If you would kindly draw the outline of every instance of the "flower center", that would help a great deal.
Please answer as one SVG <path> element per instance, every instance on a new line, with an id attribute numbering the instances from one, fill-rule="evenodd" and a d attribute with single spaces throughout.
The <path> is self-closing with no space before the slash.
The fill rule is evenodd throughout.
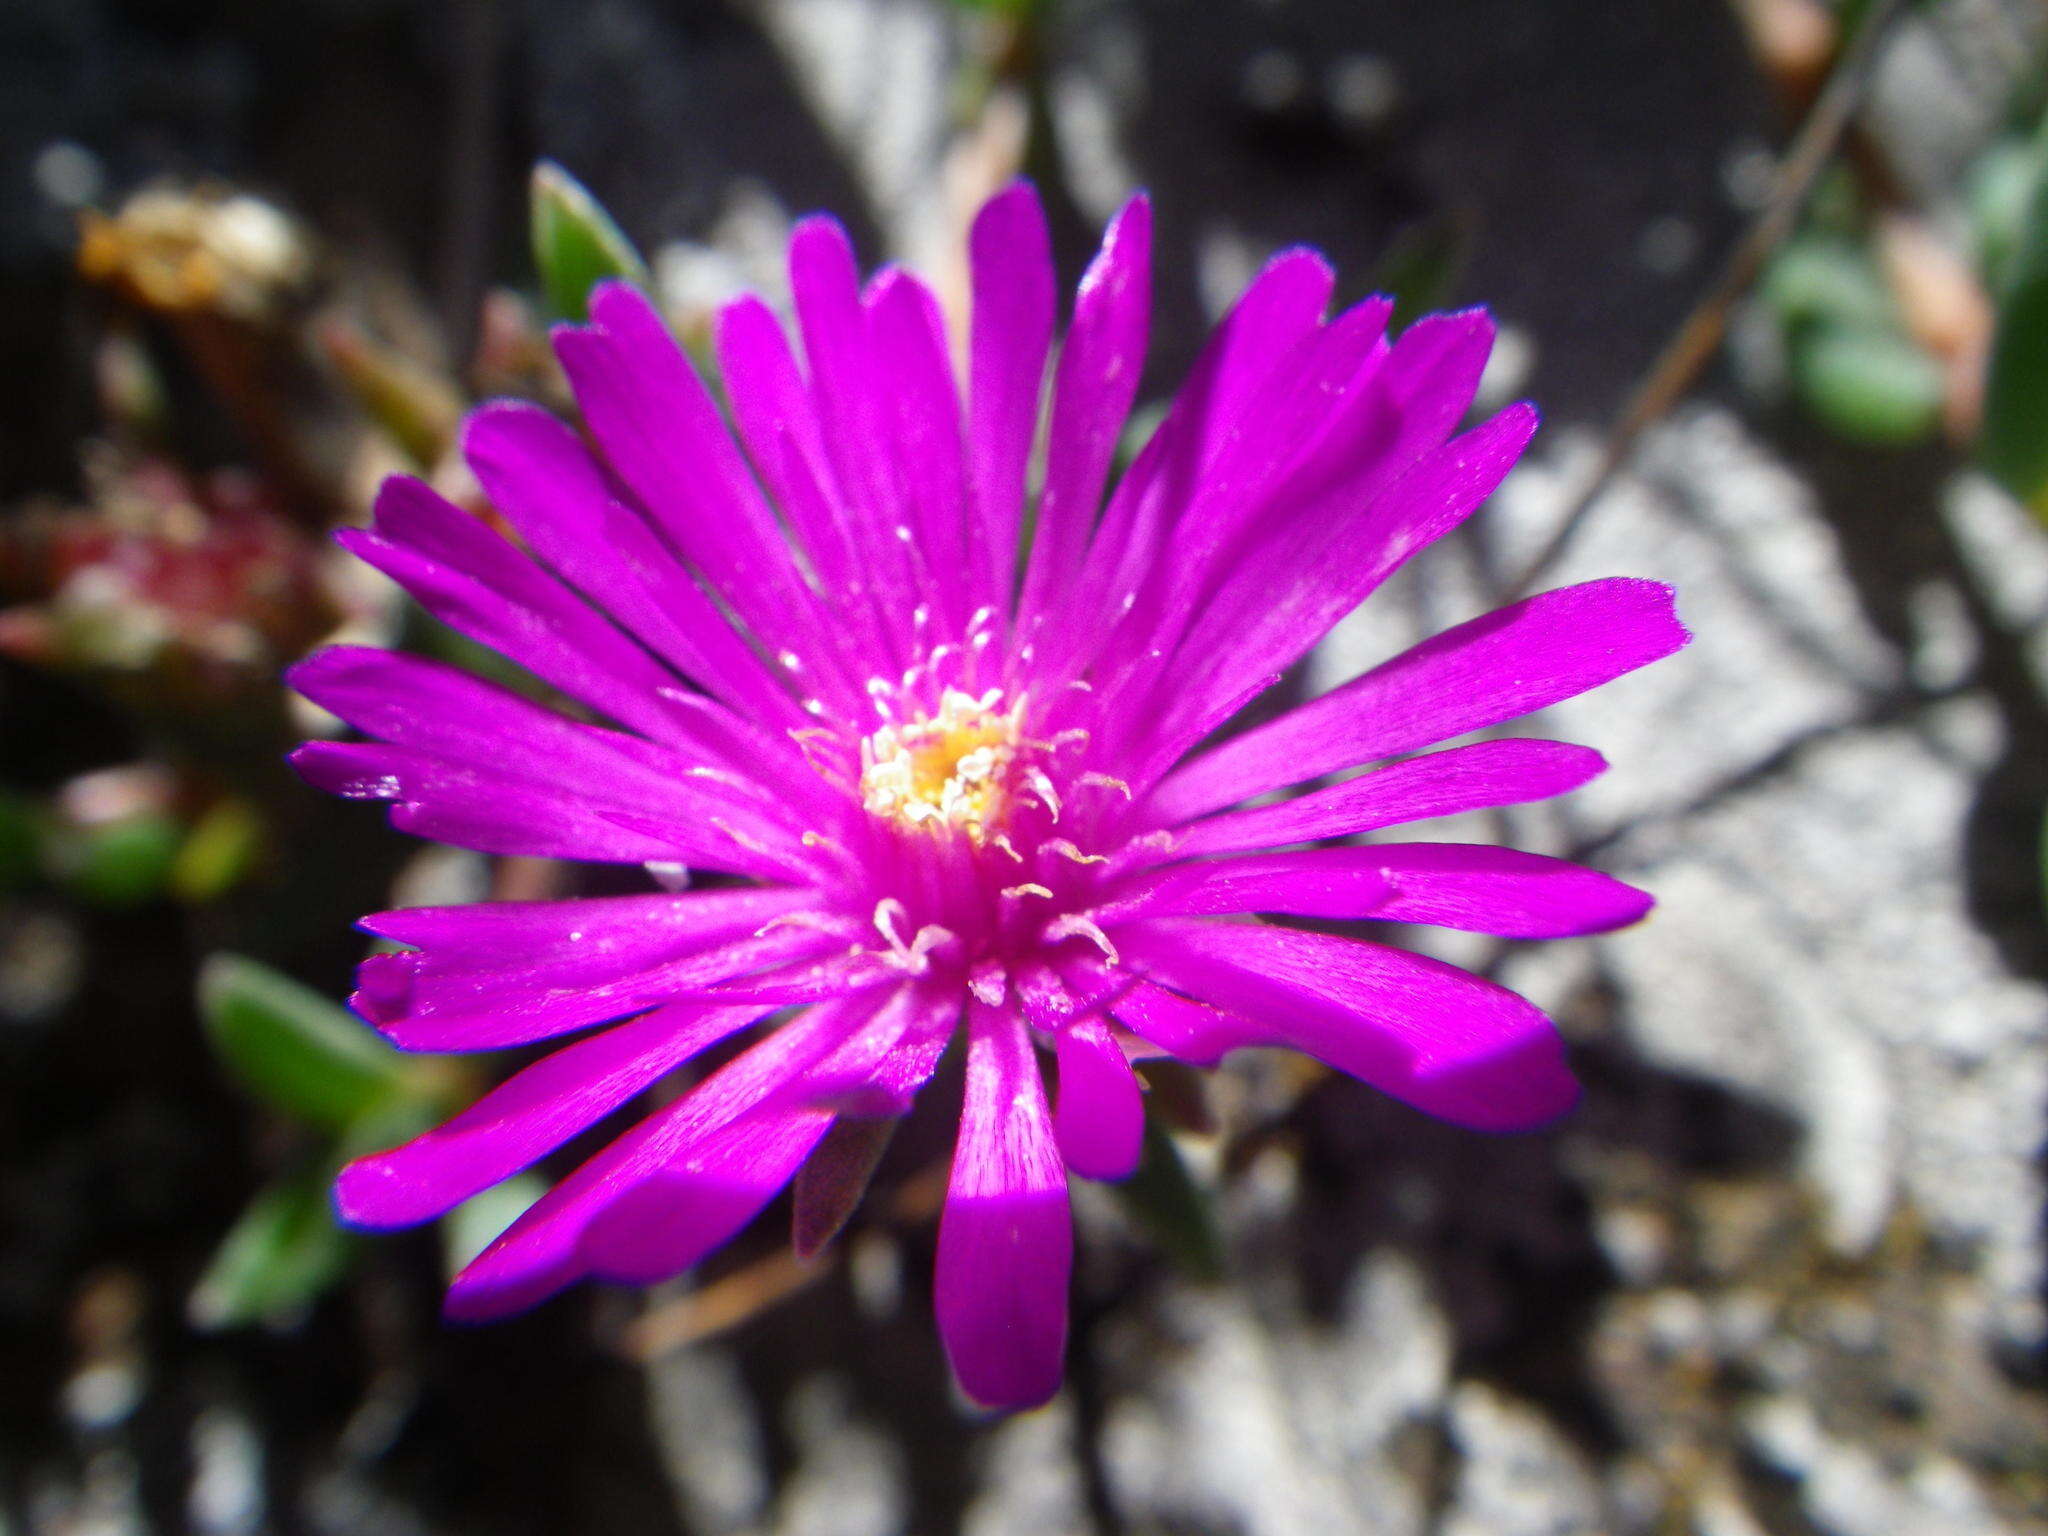
<path id="1" fill-rule="evenodd" d="M 979 843 L 999 830 L 1007 809 L 1009 771 L 1018 754 L 1023 698 L 1001 711 L 1002 689 L 991 689 L 978 698 L 948 687 L 942 694 L 937 714 L 884 726 L 862 743 L 861 793 L 864 806 L 874 815 L 908 828 L 932 831 L 956 829 Z"/>

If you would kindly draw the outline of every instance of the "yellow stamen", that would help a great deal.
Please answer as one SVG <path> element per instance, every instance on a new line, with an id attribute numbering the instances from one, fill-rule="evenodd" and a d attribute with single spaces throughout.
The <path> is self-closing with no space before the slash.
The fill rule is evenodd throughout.
<path id="1" fill-rule="evenodd" d="M 1009 770 L 1018 752 L 1023 699 L 1002 711 L 1002 690 L 993 688 L 978 698 L 947 688 L 936 715 L 886 725 L 862 744 L 861 790 L 864 806 L 873 814 L 908 828 L 962 831 L 978 843 L 996 833 L 1007 811 Z"/>

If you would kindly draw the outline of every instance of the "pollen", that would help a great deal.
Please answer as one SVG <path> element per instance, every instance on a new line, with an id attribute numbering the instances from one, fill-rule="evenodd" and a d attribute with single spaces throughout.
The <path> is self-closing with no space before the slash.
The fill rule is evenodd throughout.
<path id="1" fill-rule="evenodd" d="M 1008 809 L 1010 772 L 1019 752 L 1022 697 L 1004 710 L 1002 689 L 992 689 L 978 697 L 950 688 L 943 691 L 936 714 L 885 725 L 863 743 L 860 787 L 864 806 L 871 814 L 909 828 L 930 831 L 957 830 L 978 843 L 997 835 Z"/>

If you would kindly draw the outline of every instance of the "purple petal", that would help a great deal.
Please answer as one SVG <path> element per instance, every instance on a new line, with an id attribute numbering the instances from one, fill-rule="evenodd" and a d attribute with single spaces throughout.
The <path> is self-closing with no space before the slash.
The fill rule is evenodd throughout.
<path id="1" fill-rule="evenodd" d="M 660 1010 L 564 1048 L 521 1071 L 442 1126 L 392 1150 L 353 1160 L 336 1181 L 336 1207 L 345 1222 L 368 1227 L 403 1227 L 441 1215 L 461 1201 L 539 1160 L 703 1049 L 752 1022 L 762 1010 L 681 1005 Z"/>
<path id="2" fill-rule="evenodd" d="M 790 1181 L 830 1128 L 834 1117 L 829 1110 L 800 1106 L 754 1112 L 691 1145 L 687 1157 L 629 1187 L 593 1219 L 582 1241 L 582 1255 L 593 1277 L 623 1284 L 648 1285 L 672 1278 L 701 1262 L 746 1226 Z"/>
<path id="3" fill-rule="evenodd" d="M 697 1225 L 675 1236 L 679 1244 L 693 1239 L 714 1246 L 751 1215 L 745 1204 L 756 1195 L 765 1204 L 779 1163 L 814 1127 L 820 1136 L 831 1117 L 823 1111 L 805 1110 L 770 1117 L 771 1123 L 721 1142 L 721 1134 L 750 1114 L 772 1090 L 805 1070 L 868 1017 L 876 1005 L 874 999 L 851 999 L 814 1008 L 773 1032 L 670 1105 L 638 1124 L 563 1179 L 455 1278 L 447 1296 L 448 1315 L 476 1321 L 518 1312 L 590 1273 L 600 1256 L 583 1250 L 592 1222 L 623 1196 L 694 1148 L 704 1153 L 706 1176 L 729 1197 L 706 1200 Z M 792 1173 L 802 1153 L 787 1163 Z"/>
<path id="4" fill-rule="evenodd" d="M 879 276 L 866 305 L 877 367 L 889 399 L 895 463 L 900 473 L 920 561 L 921 595 L 934 607 L 947 635 L 963 635 L 970 610 L 966 584 L 955 578 L 967 568 L 967 479 L 964 465 L 960 398 L 947 352 L 943 320 L 936 297 L 917 280 L 898 270 Z"/>
<path id="5" fill-rule="evenodd" d="M 517 1031 L 527 1040 L 596 1020 L 626 1012 L 669 996 L 678 976 L 660 967 L 756 935 L 783 934 L 781 943 L 751 950 L 753 964 L 781 961 L 804 930 L 796 925 L 773 926 L 782 918 L 816 905 L 817 892 L 771 887 L 674 894 L 411 909 L 372 915 L 358 925 L 380 936 L 422 946 L 418 953 L 372 955 L 359 972 L 358 1010 L 380 1028 L 401 1038 L 462 1039 L 468 1026 Z M 711 979 L 721 981 L 746 964 L 742 952 L 729 952 L 710 964 Z"/>
<path id="6" fill-rule="evenodd" d="M 558 328 L 555 344 L 586 421 L 609 462 L 690 561 L 698 567 L 771 650 L 795 645 L 815 634 L 814 605 L 777 524 L 712 401 L 659 315 L 642 295 L 624 284 L 608 283 L 594 291 L 589 329 Z"/>
<path id="7" fill-rule="evenodd" d="M 347 799 L 390 801 L 390 823 L 400 831 L 492 854 L 627 863 L 693 858 L 681 849 L 682 838 L 653 837 L 612 824 L 572 790 L 543 787 L 411 749 L 378 744 L 315 741 L 303 744 L 288 759 L 308 784 Z M 713 857 L 702 862 L 726 868 L 724 860 Z"/>
<path id="8" fill-rule="evenodd" d="M 504 901 L 394 909 L 365 916 L 356 926 L 373 935 L 423 949 L 444 951 L 447 960 L 475 969 L 548 965 L 562 960 L 602 958 L 627 964 L 651 963 L 692 944 L 733 937 L 819 900 L 818 893 L 795 888 L 760 887 L 558 900 Z"/>
<path id="9" fill-rule="evenodd" d="M 1150 805 L 1162 821 L 1182 820 L 1291 783 L 1416 749 L 1512 719 L 1576 696 L 1683 647 L 1690 637 L 1675 618 L 1671 589 L 1659 583 L 1615 577 L 1548 592 L 1457 626 L 1264 726 L 1246 732 L 1177 771 L 1156 790 Z"/>
<path id="10" fill-rule="evenodd" d="M 1537 424 L 1533 409 L 1515 406 L 1424 456 L 1360 512 L 1341 486 L 1294 509 L 1238 561 L 1230 577 L 1183 639 L 1177 657 L 1157 672 L 1170 682 L 1165 715 L 1148 733 L 1158 744 L 1129 782 L 1140 789 L 1264 689 L 1415 552 L 1460 524 L 1492 493 L 1523 451 Z"/>
<path id="11" fill-rule="evenodd" d="M 839 223 L 822 215 L 803 219 L 790 238 L 789 270 L 825 452 L 844 511 L 839 523 L 857 573 L 874 600 L 892 671 L 910 662 L 910 617 L 922 595 L 914 578 L 904 541 L 896 535 L 902 500 L 894 479 L 894 457 L 884 450 L 890 408 L 860 292 L 858 269 L 850 241 Z"/>
<path id="12" fill-rule="evenodd" d="M 962 1002 L 956 990 L 944 985 L 904 989 L 913 1004 L 884 1050 L 871 1060 L 863 1060 L 856 1052 L 842 1052 L 809 1073 L 802 1091 L 808 1100 L 845 1114 L 879 1118 L 903 1115 L 936 1069 L 960 1021 Z"/>
<path id="13" fill-rule="evenodd" d="M 670 851 L 631 855 L 637 858 L 674 859 L 748 873 L 789 875 L 803 872 L 814 862 L 803 852 L 801 815 L 784 800 L 731 775 L 711 771 L 637 737 L 575 722 L 456 669 L 415 656 L 339 645 L 317 653 L 289 669 L 287 684 L 354 726 L 406 750 L 385 753 L 383 779 L 357 771 L 377 759 L 320 750 L 329 744 L 313 743 L 295 758 L 302 771 L 351 797 L 403 800 L 439 823 L 432 797 L 443 792 L 465 825 L 470 818 L 470 785 L 504 783 L 525 788 L 533 805 L 559 799 L 582 820 L 634 814 L 661 825 L 660 837 L 674 836 Z M 607 852 L 568 856 L 613 857 Z"/>
<path id="14" fill-rule="evenodd" d="M 399 583 L 437 617 L 624 725 L 679 745 L 701 746 L 701 731 L 663 705 L 663 696 L 677 689 L 677 678 L 482 522 L 407 476 L 386 479 L 377 498 L 376 531 L 346 529 L 336 536 L 346 548 Z"/>
<path id="15" fill-rule="evenodd" d="M 1394 886 L 1377 864 L 1374 847 L 1263 854 L 1186 864 L 1148 871 L 1094 913 L 1097 923 L 1111 923 L 1140 917 L 1198 916 L 1266 912 L 1350 920 L 1370 915 L 1392 897 Z"/>
<path id="16" fill-rule="evenodd" d="M 1149 200 L 1141 194 L 1128 202 L 1106 230 L 1101 249 L 1079 285 L 1072 325 L 1061 346 L 1053 397 L 1045 480 L 1020 608 L 1020 633 L 1035 634 L 1034 616 L 1055 614 L 1062 598 L 1079 573 L 1120 434 L 1141 380 L 1149 324 L 1152 215 Z"/>
<path id="17" fill-rule="evenodd" d="M 753 717 L 769 722 L 804 723 L 793 698 L 738 635 L 651 527 L 619 500 L 605 474 L 571 429 L 543 410 L 516 402 L 495 402 L 473 413 L 464 428 L 464 454 L 492 502 L 545 561 L 585 592 L 676 669 Z"/>
<path id="18" fill-rule="evenodd" d="M 1127 988 L 1112 1007 L 1113 1016 L 1133 1033 L 1173 1058 L 1201 1066 L 1216 1066 L 1228 1052 L 1244 1044 L 1262 1043 L 1261 1030 L 1248 1020 L 1212 1005 L 1189 998 L 1145 982 Z"/>
<path id="19" fill-rule="evenodd" d="M 714 333 L 720 368 L 729 388 L 735 420 L 754 466 L 782 510 L 820 579 L 821 600 L 851 635 L 853 654 L 865 654 L 877 644 L 874 612 L 846 522 L 846 513 L 832 475 L 818 413 L 779 321 L 760 299 L 747 295 L 721 310 Z"/>
<path id="20" fill-rule="evenodd" d="M 1389 441 L 1357 446 L 1342 428 L 1357 415 L 1401 421 L 1381 384 L 1389 366 L 1384 335 L 1392 301 L 1374 297 L 1303 337 L 1275 370 L 1275 384 L 1255 396 L 1203 475 L 1191 502 L 1178 518 L 1170 554 L 1138 592 L 1119 644 L 1108 650 L 1106 666 L 1126 665 L 1149 650 L 1169 651 L 1211 590 L 1228 582 L 1246 536 L 1271 522 L 1284 495 L 1299 503 L 1324 490 L 1336 472 L 1312 473 L 1310 467 L 1334 457 L 1349 499 L 1362 505 L 1431 442 L 1408 443 L 1396 429 L 1382 432 Z M 1342 439 L 1343 452 L 1331 449 L 1331 438 Z"/>
<path id="21" fill-rule="evenodd" d="M 1560 938 L 1607 931 L 1639 920 L 1653 905 L 1650 896 L 1608 876 L 1565 861 L 1511 849 L 1472 844 L 1375 844 L 1366 846 L 1271 853 L 1178 865 L 1146 874 L 1097 911 L 1096 921 L 1107 924 L 1135 918 L 1260 913 L 1427 924 L 1521 939 Z"/>
<path id="22" fill-rule="evenodd" d="M 1065 1345 L 1068 1277 L 1072 1258 L 1072 1230 L 1064 1171 L 1028 1036 L 1020 1019 L 977 1002 L 970 1005 L 965 1097 L 948 1193 L 940 1225 L 935 1281 L 935 1306 L 939 1329 L 961 1388 L 975 1402 L 994 1408 L 1024 1408 L 1047 1401 L 1059 1387 Z"/>
<path id="23" fill-rule="evenodd" d="M 401 1049 L 440 1052 L 498 1049 L 538 1040 L 684 998 L 708 998 L 731 1005 L 776 1000 L 713 992 L 717 984 L 794 961 L 809 961 L 845 950 L 845 938 L 804 928 L 784 927 L 684 954 L 651 966 L 596 978 L 587 974 L 592 968 L 567 968 L 557 985 L 544 966 L 529 970 L 441 972 L 427 955 L 373 956 L 374 969 L 353 1002 L 366 1018 Z"/>
<path id="24" fill-rule="evenodd" d="M 1520 939 L 1562 938 L 1609 931 L 1639 921 L 1654 905 L 1652 896 L 1600 872 L 1563 860 L 1507 848 L 1462 844 L 1385 844 L 1355 851 L 1374 855 L 1393 888 L 1393 896 L 1370 916 L 1380 920 L 1425 924 Z"/>
<path id="25" fill-rule="evenodd" d="M 1180 991 L 1256 1021 L 1239 1045 L 1284 1043 L 1428 1112 L 1474 1129 L 1504 1131 L 1534 1128 L 1564 1113 L 1578 1094 L 1555 1029 L 1541 1012 L 1518 995 L 1431 958 L 1360 941 L 1251 924 L 1172 920 L 1125 925 L 1114 936 L 1127 962 Z"/>
<path id="26" fill-rule="evenodd" d="M 1144 1110 L 1140 1088 L 1123 1051 L 1099 1017 L 1079 1021 L 1060 1033 L 1057 1043 L 1058 1088 L 1054 1119 L 1057 1144 L 1067 1167 L 1087 1178 L 1120 1181 L 1136 1170 L 1142 1147 Z"/>
<path id="27" fill-rule="evenodd" d="M 1022 181 L 1013 183 L 983 205 L 972 226 L 969 244 L 972 291 L 969 450 L 974 503 L 968 538 L 981 602 L 1005 610 L 1011 595 L 1021 522 L 1025 472 L 1034 437 L 1055 309 L 1054 274 L 1046 218 L 1034 188 Z"/>
<path id="28" fill-rule="evenodd" d="M 1567 743 L 1518 738 L 1483 742 L 1419 756 L 1277 804 L 1216 816 L 1183 829 L 1172 852 L 1177 857 L 1267 848 L 1365 832 L 1392 825 L 1552 797 L 1576 789 L 1604 770 L 1605 762 L 1596 751 Z"/>
<path id="29" fill-rule="evenodd" d="M 1271 260 L 1211 336 L 1163 422 L 1120 481 L 1096 531 L 1062 622 L 1036 637 L 1047 673 L 1068 676 L 1079 669 L 1159 567 L 1182 509 L 1189 505 L 1246 409 L 1293 348 L 1315 331 L 1335 281 L 1328 264 L 1314 252 L 1290 249 Z"/>
<path id="30" fill-rule="evenodd" d="M 662 1165 L 593 1217 L 580 1246 L 594 1273 L 608 1279 L 645 1285 L 688 1269 L 747 1222 L 786 1184 L 828 1129 L 836 1112 L 828 1101 L 839 1097 L 846 1083 L 864 1081 L 886 1060 L 909 1029 L 957 1017 L 959 999 L 938 989 L 903 987 L 891 994 L 863 1020 L 853 1011 L 814 1032 L 827 1046 L 821 1055 L 810 1041 L 802 1041 L 771 1066 L 757 1069 L 726 1089 L 725 1103 L 754 1096 L 741 1117 L 679 1142 Z M 716 1075 L 703 1088 L 716 1091 Z"/>

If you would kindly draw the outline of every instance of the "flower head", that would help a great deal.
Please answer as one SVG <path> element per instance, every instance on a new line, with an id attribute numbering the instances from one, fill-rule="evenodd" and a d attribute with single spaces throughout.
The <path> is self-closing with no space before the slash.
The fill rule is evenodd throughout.
<path id="1" fill-rule="evenodd" d="M 1112 457 L 1138 385 L 1148 320 L 1149 205 L 1140 197 L 1118 214 L 1080 288 L 1052 376 L 1041 473 L 1030 472 L 1057 303 L 1044 219 L 1022 183 L 986 205 L 972 229 L 973 321 L 963 399 L 931 292 L 895 269 L 862 283 L 840 226 L 814 218 L 790 242 L 802 363 L 770 310 L 747 298 L 723 311 L 716 338 L 733 430 L 643 297 L 610 285 L 557 341 L 590 441 L 533 406 L 487 405 L 466 426 L 466 456 L 523 549 L 410 479 L 386 484 L 373 527 L 342 538 L 443 618 L 560 690 L 559 710 L 415 657 L 337 647 L 303 662 L 291 681 L 373 740 L 302 747 L 300 771 L 339 794 L 389 801 L 397 827 L 494 853 L 691 867 L 739 879 L 700 891 L 383 912 L 363 927 L 408 948 L 366 961 L 354 1006 L 407 1049 L 481 1051 L 582 1033 L 437 1130 L 343 1171 L 340 1210 L 368 1227 L 419 1222 L 548 1154 L 692 1058 L 751 1029 L 751 1042 L 566 1177 L 452 1283 L 452 1315 L 499 1316 L 585 1277 L 648 1283 L 692 1266 L 766 1206 L 839 1120 L 898 1116 L 964 1033 L 965 1094 L 938 1248 L 937 1321 L 964 1389 L 993 1406 L 1040 1402 L 1058 1386 L 1071 1246 L 1067 1177 L 1119 1178 L 1136 1166 L 1144 1108 L 1132 1060 L 1161 1054 L 1209 1064 L 1240 1045 L 1288 1044 L 1432 1113 L 1487 1130 L 1529 1127 L 1561 1113 L 1576 1094 L 1555 1029 L 1532 1005 L 1486 981 L 1402 949 L 1257 920 L 1257 915 L 1428 923 L 1522 938 L 1588 933 L 1637 919 L 1649 898 L 1589 869 L 1490 846 L 1331 840 L 1574 789 L 1604 766 L 1590 749 L 1521 737 L 1419 752 L 1580 693 L 1684 644 L 1665 587 L 1609 580 L 1547 593 L 1462 625 L 1265 724 L 1202 746 L 1410 555 L 1456 526 L 1494 490 L 1535 430 L 1526 406 L 1461 432 L 1493 334 L 1483 312 L 1433 316 L 1390 338 L 1384 299 L 1324 319 L 1333 276 L 1310 251 L 1277 256 L 1220 326 L 1157 432 L 1112 486 Z"/>

